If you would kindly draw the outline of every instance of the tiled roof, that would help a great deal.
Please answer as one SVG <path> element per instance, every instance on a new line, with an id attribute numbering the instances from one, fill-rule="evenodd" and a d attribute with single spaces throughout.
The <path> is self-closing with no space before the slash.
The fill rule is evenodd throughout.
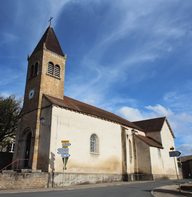
<path id="1" fill-rule="evenodd" d="M 94 116 L 100 118 L 110 121 L 126 126 L 137 129 L 137 130 L 142 131 L 143 131 L 142 129 L 125 119 L 122 118 L 114 114 L 101 109 L 84 103 L 68 97 L 66 96 L 63 97 L 63 100 L 48 95 L 44 95 L 52 104 L 71 110 L 79 112 L 85 114 Z"/>
<path id="2" fill-rule="evenodd" d="M 175 137 L 169 124 L 166 117 L 162 117 L 158 118 L 150 119 L 139 121 L 137 121 L 131 122 L 141 128 L 146 132 L 144 133 L 150 132 L 154 132 L 158 131 L 160 132 L 165 121 L 167 122 L 168 126 L 173 137 L 174 139 Z"/>
<path id="3" fill-rule="evenodd" d="M 191 160 L 192 160 L 192 155 L 187 156 L 179 157 L 179 158 L 181 162 L 185 162 Z"/>
<path id="4" fill-rule="evenodd" d="M 155 141 L 154 140 L 144 136 L 140 135 L 136 135 L 137 137 L 146 143 L 150 146 L 159 148 L 163 149 L 162 145 L 159 143 Z"/>
<path id="5" fill-rule="evenodd" d="M 51 51 L 56 53 L 62 56 L 64 56 L 63 52 L 61 48 L 57 38 L 52 27 L 50 25 L 45 32 L 41 39 L 34 50 L 32 54 L 34 54 L 43 48 L 43 43 L 45 43 L 46 48 Z"/>
<path id="6" fill-rule="evenodd" d="M 149 120 L 136 121 L 132 122 L 141 128 L 146 132 L 157 131 L 161 131 L 163 124 L 165 120 L 165 117 L 161 117 L 163 118 L 147 119 Z"/>

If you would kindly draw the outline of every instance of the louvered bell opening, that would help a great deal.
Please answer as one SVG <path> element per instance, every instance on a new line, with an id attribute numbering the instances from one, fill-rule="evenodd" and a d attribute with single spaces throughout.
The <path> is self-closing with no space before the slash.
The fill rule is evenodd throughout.
<path id="1" fill-rule="evenodd" d="M 49 74 L 53 75 L 53 71 L 54 65 L 50 62 L 49 61 L 48 68 L 48 74 Z"/>
<path id="2" fill-rule="evenodd" d="M 57 77 L 60 77 L 60 68 L 57 64 L 55 67 L 55 74 L 53 74 Z"/>

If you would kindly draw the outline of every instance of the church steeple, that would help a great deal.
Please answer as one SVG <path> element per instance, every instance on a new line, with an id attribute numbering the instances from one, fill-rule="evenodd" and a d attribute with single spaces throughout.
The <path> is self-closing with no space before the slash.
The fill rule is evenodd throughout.
<path id="1" fill-rule="evenodd" d="M 64 55 L 60 45 L 56 36 L 52 27 L 50 25 L 47 29 L 39 42 L 33 52 L 32 55 L 39 51 L 40 50 L 44 47 L 49 50 L 55 53 L 64 57 Z"/>
<path id="2" fill-rule="evenodd" d="M 49 26 L 40 40 L 30 57 L 28 57 L 28 68 L 26 84 L 23 112 L 24 111 L 26 112 L 41 107 L 42 94 L 45 94 L 56 97 L 62 99 L 64 94 L 64 84 L 65 66 L 65 62 L 67 58 L 67 55 L 64 55 L 58 40 L 52 27 Z"/>

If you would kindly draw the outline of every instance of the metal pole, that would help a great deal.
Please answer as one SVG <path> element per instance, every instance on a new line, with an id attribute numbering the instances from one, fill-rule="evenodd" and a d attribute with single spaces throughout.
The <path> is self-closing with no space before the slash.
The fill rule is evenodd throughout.
<path id="1" fill-rule="evenodd" d="M 63 160 L 64 165 L 63 170 L 63 186 L 64 188 L 65 175 L 65 161 L 66 157 L 64 157 Z"/>
<path id="2" fill-rule="evenodd" d="M 181 189 L 179 180 L 177 168 L 176 164 L 175 157 L 173 157 L 175 165 L 176 172 L 178 184 L 179 186 L 179 190 L 181 193 Z"/>

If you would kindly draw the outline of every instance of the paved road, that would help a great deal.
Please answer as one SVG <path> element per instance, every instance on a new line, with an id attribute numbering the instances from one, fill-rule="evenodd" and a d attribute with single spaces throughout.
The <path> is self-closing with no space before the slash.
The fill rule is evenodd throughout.
<path id="1" fill-rule="evenodd" d="M 141 183 L 135 182 L 132 183 L 128 182 L 127 184 L 119 185 L 118 184 L 111 186 L 106 186 L 104 183 L 101 187 L 87 188 L 78 188 L 67 190 L 59 191 L 41 192 L 23 193 L 5 194 L 1 194 L 0 197 L 52 197 L 102 197 L 151 197 L 151 192 L 154 188 L 159 187 L 165 185 L 173 185 L 178 184 L 176 180 L 172 181 L 168 180 L 169 181 L 165 181 L 139 182 Z M 192 181 L 192 179 L 186 179 L 184 180 L 180 180 L 181 183 Z"/>

